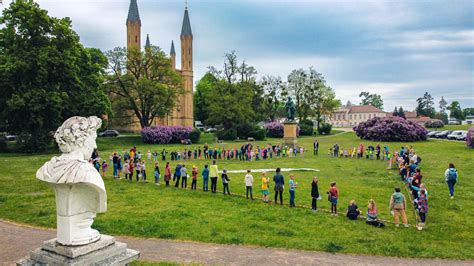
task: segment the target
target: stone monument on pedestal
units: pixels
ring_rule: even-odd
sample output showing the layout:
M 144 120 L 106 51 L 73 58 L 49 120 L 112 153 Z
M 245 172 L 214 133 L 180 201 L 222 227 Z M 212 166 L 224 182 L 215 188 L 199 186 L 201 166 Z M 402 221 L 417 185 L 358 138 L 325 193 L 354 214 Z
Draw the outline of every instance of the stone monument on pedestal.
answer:
M 53 187 L 56 197 L 57 221 L 57 238 L 44 242 L 43 246 L 31 252 L 29 256 L 17 262 L 18 265 L 124 265 L 139 258 L 139 251 L 128 249 L 125 243 L 117 242 L 112 236 L 101 235 L 98 231 L 91 228 L 96 214 L 106 212 L 107 206 L 107 197 L 104 183 L 100 175 L 89 161 L 93 150 L 97 148 L 96 142 L 97 132 L 102 122 L 98 117 L 71 117 L 60 126 L 54 136 L 62 153 L 60 157 L 54 157 L 43 165 L 37 172 L 37 178 L 48 183 Z
M 295 120 L 296 107 L 291 97 L 288 97 L 288 99 L 285 105 L 287 117 L 285 121 L 283 122 L 284 130 L 284 142 L 286 146 L 294 148 L 296 147 L 298 142 L 297 139 L 297 126 L 298 126 Z

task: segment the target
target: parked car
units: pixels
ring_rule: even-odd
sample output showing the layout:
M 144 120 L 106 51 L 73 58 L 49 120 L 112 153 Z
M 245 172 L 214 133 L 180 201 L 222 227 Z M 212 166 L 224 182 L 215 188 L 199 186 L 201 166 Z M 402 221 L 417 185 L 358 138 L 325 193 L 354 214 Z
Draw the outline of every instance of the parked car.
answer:
M 207 133 L 213 133 L 217 131 L 217 129 L 215 128 L 208 128 L 204 131 Z
M 5 140 L 8 141 L 13 141 L 17 140 L 17 135 L 7 135 L 6 137 L 5 135 Z
M 101 137 L 117 137 L 119 136 L 119 132 L 116 130 L 106 130 L 104 131 L 99 133 L 98 136 Z
M 461 124 L 459 120 L 455 118 L 449 118 L 448 121 L 448 125 L 459 125 Z
M 453 131 L 451 134 L 447 135 L 447 139 L 454 140 L 456 140 L 458 136 L 462 135 L 464 132 L 468 133 L 467 132 L 462 130 L 457 130 L 459 131 Z
M 460 141 L 465 141 L 467 137 L 467 131 L 465 131 L 460 135 L 455 138 Z
M 442 131 L 436 134 L 435 135 L 436 138 L 440 138 L 444 139 L 445 138 L 450 134 L 453 132 L 449 130 L 444 130 L 446 131 Z
M 440 133 L 440 131 L 431 131 L 427 133 L 427 137 L 430 138 L 436 137 L 435 136 L 435 134 Z

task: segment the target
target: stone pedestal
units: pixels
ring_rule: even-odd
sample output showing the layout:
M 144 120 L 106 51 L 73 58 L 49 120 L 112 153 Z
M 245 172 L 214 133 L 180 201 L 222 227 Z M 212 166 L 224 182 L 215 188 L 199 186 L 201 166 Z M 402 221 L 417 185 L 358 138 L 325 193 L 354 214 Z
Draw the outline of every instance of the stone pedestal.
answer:
M 126 244 L 121 242 L 116 242 L 112 236 L 102 235 L 98 241 L 86 245 L 76 246 L 65 246 L 58 243 L 56 238 L 44 242 L 42 247 L 30 252 L 29 256 L 18 261 L 17 265 L 86 265 L 125 265 L 139 258 L 139 251 L 128 249 Z
M 294 148 L 296 147 L 298 142 L 297 139 L 297 123 L 295 122 L 285 122 L 283 123 L 284 129 L 284 142 L 286 146 Z

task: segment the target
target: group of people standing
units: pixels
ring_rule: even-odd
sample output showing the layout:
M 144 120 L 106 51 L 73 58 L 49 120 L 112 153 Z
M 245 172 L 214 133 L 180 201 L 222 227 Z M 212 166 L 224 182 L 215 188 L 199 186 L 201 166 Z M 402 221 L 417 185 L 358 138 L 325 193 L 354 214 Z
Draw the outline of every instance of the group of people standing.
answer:
M 334 157 L 352 157 L 383 160 L 389 160 L 389 170 L 393 161 L 398 165 L 400 176 L 411 192 L 413 205 L 420 217 L 419 230 L 424 227 L 428 210 L 428 191 L 425 183 L 421 183 L 423 177 L 420 166 L 421 159 L 415 152 L 414 146 L 403 147 L 397 152 L 391 154 L 387 145 L 365 146 L 361 143 L 357 148 L 347 149 L 341 149 L 337 143 L 330 148 L 329 154 Z M 288 148 L 269 145 L 262 149 L 258 146 L 253 154 L 253 146 L 247 142 L 239 149 L 211 149 L 207 144 L 194 150 L 183 151 L 186 157 L 180 157 L 179 153 L 171 153 L 171 160 L 180 160 L 203 159 L 212 159 L 211 165 L 205 165 L 201 172 L 203 191 L 208 192 L 210 180 L 210 191 L 216 194 L 219 175 L 222 182 L 222 191 L 224 195 L 231 195 L 229 185 L 231 180 L 225 168 L 220 173 L 217 163 L 217 159 L 256 160 L 287 156 Z M 113 168 L 113 178 L 120 178 L 122 172 L 126 179 L 132 181 L 134 173 L 137 181 L 146 181 L 146 162 L 139 151 L 134 147 L 128 152 L 124 152 L 123 157 L 115 151 L 110 157 Z M 184 163 L 178 163 L 175 168 L 171 169 L 170 162 L 166 162 L 163 175 L 167 187 L 173 181 L 176 188 L 187 188 L 187 181 L 191 179 L 191 189 L 196 191 L 199 172 L 198 166 L 192 165 L 190 173 Z M 405 227 L 409 227 L 406 213 L 407 201 L 400 188 L 396 187 L 390 198 L 390 209 L 394 219 L 395 226 L 399 226 L 400 218 Z M 277 168 L 273 177 L 274 203 L 283 205 L 283 195 L 285 184 L 285 180 L 280 168 Z M 383 223 L 378 219 L 378 210 L 374 200 L 370 199 L 367 204 L 366 223 L 378 227 L 384 227 Z M 328 200 L 331 206 L 331 214 L 336 217 L 338 213 L 339 190 L 335 182 L 332 182 L 327 192 Z M 454 199 L 454 189 L 458 176 L 455 166 L 451 163 L 444 173 L 445 179 L 448 186 L 451 199 Z M 311 206 L 313 213 L 317 211 L 317 201 L 321 199 L 317 177 L 313 176 L 311 183 Z M 244 179 L 246 199 L 254 200 L 253 189 L 255 180 L 251 170 L 247 170 Z M 264 171 L 261 175 L 261 187 L 262 199 L 265 203 L 269 202 L 271 180 Z M 146 155 L 149 160 L 154 159 L 154 172 L 155 184 L 159 186 L 162 173 L 159 166 L 158 153 L 149 151 Z M 293 175 L 290 175 L 288 183 L 289 199 L 289 207 L 295 207 L 296 192 L 298 185 Z M 94 151 L 90 161 L 105 177 L 108 166 L 107 161 L 100 159 L 98 152 Z M 355 201 L 351 200 L 348 206 L 346 215 L 349 219 L 356 220 L 361 213 Z M 313 144 L 314 155 L 318 155 L 319 144 L 316 140 Z M 167 153 L 164 148 L 161 154 L 162 160 L 166 160 Z
M 161 152 L 153 151 L 155 152 L 148 151 L 147 156 L 149 161 L 153 157 L 154 161 L 158 161 L 161 156 L 161 161 L 168 161 L 168 152 L 170 161 L 189 160 L 197 160 L 201 159 L 210 160 L 237 160 L 241 161 L 264 160 L 275 158 L 289 157 L 293 157 L 304 154 L 304 148 L 300 147 L 294 147 L 296 148 L 285 146 L 268 144 L 263 147 L 258 146 L 254 147 L 252 144 L 248 143 L 243 145 L 239 148 L 237 147 L 231 148 L 219 147 L 211 148 L 207 143 L 202 147 L 200 146 L 192 148 L 186 148 L 182 150 L 177 150 L 169 152 L 164 148 Z

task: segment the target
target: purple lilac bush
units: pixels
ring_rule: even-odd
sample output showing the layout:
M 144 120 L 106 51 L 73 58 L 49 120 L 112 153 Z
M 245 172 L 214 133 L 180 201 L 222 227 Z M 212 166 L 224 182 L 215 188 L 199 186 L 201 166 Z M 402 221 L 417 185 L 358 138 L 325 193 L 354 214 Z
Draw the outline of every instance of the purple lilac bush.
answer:
M 141 130 L 141 135 L 143 143 L 154 144 L 161 144 L 176 143 L 180 143 L 181 140 L 185 139 L 189 139 L 190 134 L 193 129 L 192 127 L 172 126 L 158 126 L 154 127 L 148 127 Z
M 267 137 L 278 138 L 282 138 L 284 134 L 284 128 L 282 123 L 278 122 L 270 122 L 266 124 L 265 123 L 265 127 L 267 132 Z
M 444 124 L 442 120 L 436 119 L 431 119 L 426 122 L 425 123 L 425 127 L 428 128 L 440 128 L 444 127 Z
M 420 125 L 400 117 L 376 117 L 361 123 L 353 129 L 360 138 L 368 140 L 387 141 L 413 141 L 426 140 L 427 130 Z
M 468 131 L 466 137 L 466 143 L 467 147 L 472 148 L 474 148 L 474 127 L 470 127 Z
M 265 124 L 266 134 L 267 137 L 276 138 L 283 138 L 284 136 L 284 128 L 283 124 L 277 121 L 273 122 L 270 122 Z M 301 127 L 297 126 L 297 136 L 299 136 L 300 132 L 300 128 Z

